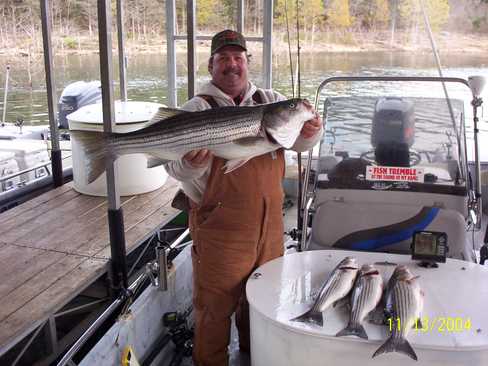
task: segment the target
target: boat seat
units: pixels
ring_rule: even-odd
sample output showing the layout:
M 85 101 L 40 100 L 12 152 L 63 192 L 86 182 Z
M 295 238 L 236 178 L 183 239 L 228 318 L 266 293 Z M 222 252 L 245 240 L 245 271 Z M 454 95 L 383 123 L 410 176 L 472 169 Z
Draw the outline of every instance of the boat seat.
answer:
M 433 207 L 366 202 L 354 202 L 332 201 L 328 200 L 321 203 L 317 206 L 313 220 L 311 238 L 307 249 L 338 249 L 389 252 L 394 253 L 411 253 L 410 249 L 413 233 L 422 230 L 443 232 L 447 233 L 449 249 L 448 257 L 472 261 L 474 256 L 471 249 L 464 244 L 468 242 L 464 217 L 456 210 Z

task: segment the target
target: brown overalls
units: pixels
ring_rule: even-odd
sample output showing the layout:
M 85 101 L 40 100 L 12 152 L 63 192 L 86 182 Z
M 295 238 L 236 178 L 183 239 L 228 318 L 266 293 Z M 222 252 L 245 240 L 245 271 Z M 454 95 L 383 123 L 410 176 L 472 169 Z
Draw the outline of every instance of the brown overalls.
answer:
M 283 255 L 283 231 L 282 208 L 283 198 L 282 181 L 284 174 L 284 154 L 283 149 L 251 159 L 243 166 L 228 174 L 224 174 L 223 166 L 226 162 L 223 158 L 214 157 L 208 182 L 201 204 L 190 211 L 190 227 L 193 240 L 192 258 L 193 262 L 194 289 L 193 298 L 195 322 L 195 329 L 193 358 L 196 366 L 228 366 L 227 349 L 230 339 L 231 315 L 236 311 L 236 323 L 239 333 L 240 350 L 249 351 L 249 311 L 245 293 L 245 284 L 248 277 L 257 267 L 268 261 Z

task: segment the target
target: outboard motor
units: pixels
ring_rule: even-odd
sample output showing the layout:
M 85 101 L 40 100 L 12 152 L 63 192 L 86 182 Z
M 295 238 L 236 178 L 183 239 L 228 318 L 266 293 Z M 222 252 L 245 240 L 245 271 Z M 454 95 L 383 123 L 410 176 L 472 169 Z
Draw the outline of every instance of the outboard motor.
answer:
M 373 118 L 371 143 L 375 148 L 379 145 L 384 143 L 389 144 L 397 143 L 398 144 L 407 144 L 408 148 L 414 144 L 415 130 L 415 122 L 414 105 L 412 102 L 396 97 L 381 97 L 376 103 Z
M 61 94 L 58 106 L 58 116 L 59 128 L 68 129 L 68 122 L 66 116 L 69 114 L 86 105 L 92 104 L 100 102 L 102 98 L 101 89 L 101 83 L 98 81 L 92 81 L 88 82 L 82 81 L 78 81 L 68 85 Z
M 410 156 L 409 147 L 414 144 L 415 124 L 414 106 L 412 102 L 395 97 L 383 97 L 376 101 L 373 119 L 371 142 L 375 149 L 375 160 L 379 165 L 407 167 L 410 166 Z

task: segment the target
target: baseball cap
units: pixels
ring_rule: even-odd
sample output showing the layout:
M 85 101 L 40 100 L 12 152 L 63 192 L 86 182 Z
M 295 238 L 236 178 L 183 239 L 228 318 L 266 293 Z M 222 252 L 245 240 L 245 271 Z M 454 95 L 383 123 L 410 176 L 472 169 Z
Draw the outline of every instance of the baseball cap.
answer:
M 242 47 L 244 51 L 247 51 L 245 39 L 243 35 L 238 32 L 228 29 L 218 33 L 212 38 L 211 47 L 211 55 L 214 55 L 220 49 L 225 46 L 230 46 L 230 45 Z

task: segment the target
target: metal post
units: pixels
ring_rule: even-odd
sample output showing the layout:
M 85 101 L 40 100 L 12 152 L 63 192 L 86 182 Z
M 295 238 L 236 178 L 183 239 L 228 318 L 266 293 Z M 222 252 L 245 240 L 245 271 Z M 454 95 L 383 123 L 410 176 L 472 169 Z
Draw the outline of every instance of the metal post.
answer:
M 46 78 L 46 84 L 50 130 L 52 148 L 51 151 L 51 157 L 53 180 L 54 186 L 57 187 L 63 185 L 62 158 L 60 148 L 56 112 L 56 107 L 55 103 L 56 95 L 54 77 L 52 70 L 53 70 L 51 39 L 51 9 L 49 5 L 49 0 L 41 0 L 40 4 L 44 54 L 44 59 Z
M 478 124 L 479 120 L 477 116 L 477 110 L 482 104 L 482 98 L 474 96 L 472 102 L 473 109 L 474 137 L 475 168 L 476 174 L 475 188 L 475 192 L 477 207 L 477 219 L 475 225 L 476 229 L 480 230 L 481 226 L 482 209 L 481 190 L 481 171 L 479 153 L 479 140 L 478 142 L 479 133 Z
M 263 29 L 263 77 L 264 87 L 268 89 L 272 87 L 272 41 L 273 19 L 273 0 L 269 0 L 264 2 Z
M 108 197 L 108 218 L 111 249 L 112 278 L 114 288 L 128 288 L 126 255 L 124 225 L 122 209 L 120 207 L 120 198 L 117 184 L 116 183 L 116 166 L 112 160 L 107 157 L 106 162 L 107 191 Z M 99 43 L 100 49 L 100 70 L 102 90 L 102 101 L 104 132 L 108 133 L 112 132 L 114 124 L 114 115 L 113 90 L 112 61 L 111 0 L 98 0 Z
M 176 63 L 175 40 L 175 0 L 166 0 L 166 27 L 167 49 L 167 75 L 168 105 L 171 107 L 176 107 L 177 105 L 176 75 Z
M 123 0 L 117 0 L 117 27 L 118 45 L 119 67 L 120 91 L 120 98 L 123 102 L 127 101 L 127 84 L 126 77 L 127 67 L 127 63 L 124 44 L 124 13 Z
M 237 3 L 237 31 L 242 34 L 243 34 L 244 28 L 244 20 L 245 22 L 244 13 L 244 0 L 238 0 Z
M 169 280 L 168 279 L 169 275 L 168 270 L 168 262 L 169 248 L 166 246 L 157 246 L 156 249 L 156 258 L 157 268 L 159 269 L 158 282 L 158 286 L 159 290 L 164 291 L 168 291 L 168 284 Z
M 8 92 L 9 84 L 9 80 L 10 66 L 8 65 L 6 66 L 5 81 L 4 96 L 3 107 L 3 111 L 2 124 L 4 124 L 6 119 L 7 101 Z
M 195 47 L 196 43 L 196 37 L 195 33 L 196 25 L 196 21 L 195 17 L 196 11 L 196 5 L 194 0 L 187 0 L 187 53 L 188 75 L 188 99 L 192 99 L 195 94 L 196 82 L 196 51 Z

